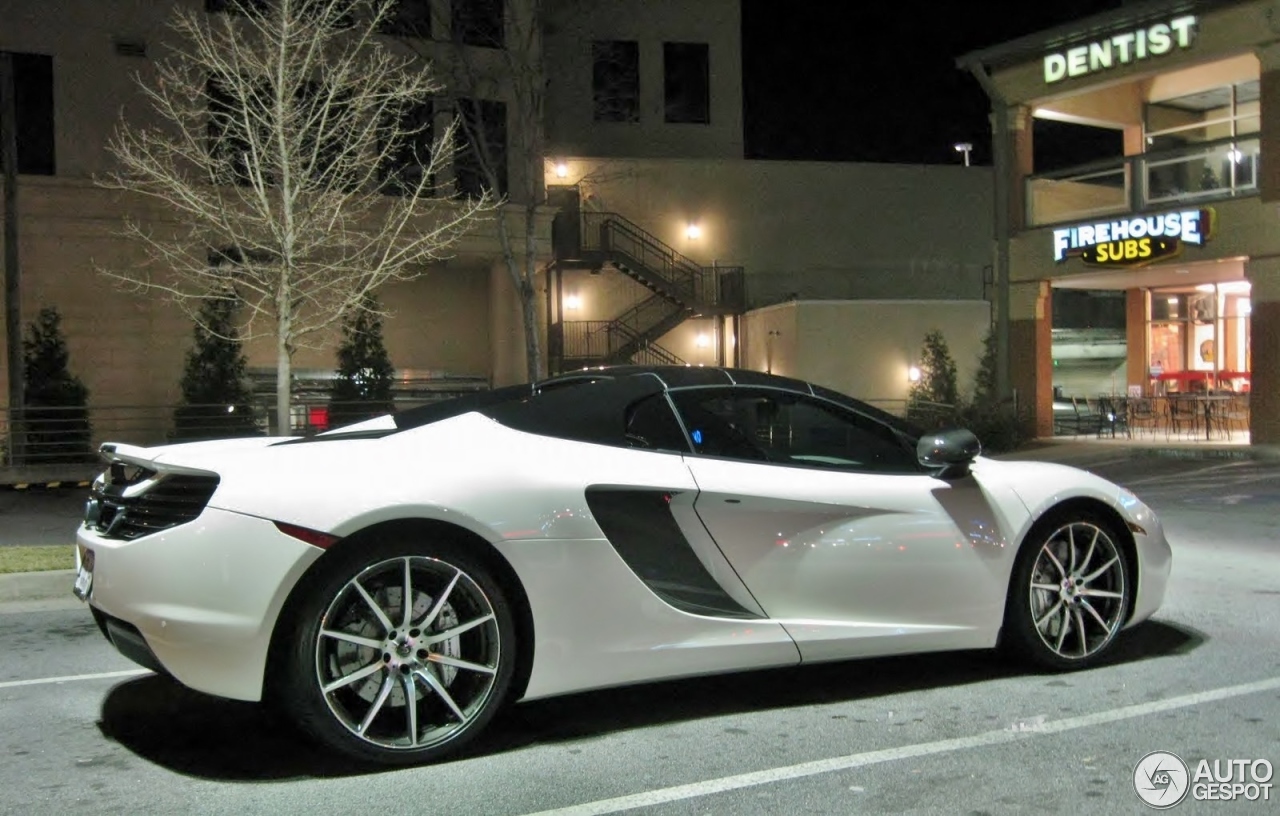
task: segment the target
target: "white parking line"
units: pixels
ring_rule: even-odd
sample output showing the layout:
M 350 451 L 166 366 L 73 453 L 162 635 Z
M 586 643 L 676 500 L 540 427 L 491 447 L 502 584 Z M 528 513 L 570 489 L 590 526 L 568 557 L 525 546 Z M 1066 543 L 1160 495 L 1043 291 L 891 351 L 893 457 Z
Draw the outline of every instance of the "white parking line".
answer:
M 1211 690 L 1074 717 L 1043 722 L 1036 718 L 1034 725 L 987 732 L 971 736 L 850 755 L 715 779 L 539 812 L 527 816 L 603 816 L 637 808 L 685 800 L 755 786 L 904 759 L 926 756 L 1029 739 L 1042 734 L 1065 732 L 1276 689 L 1280 689 L 1280 677 L 1266 680 Z
M 14 681 L 0 682 L 0 689 L 37 685 L 52 684 L 90 680 L 137 676 L 152 673 L 146 669 L 132 670 L 65 676 Z

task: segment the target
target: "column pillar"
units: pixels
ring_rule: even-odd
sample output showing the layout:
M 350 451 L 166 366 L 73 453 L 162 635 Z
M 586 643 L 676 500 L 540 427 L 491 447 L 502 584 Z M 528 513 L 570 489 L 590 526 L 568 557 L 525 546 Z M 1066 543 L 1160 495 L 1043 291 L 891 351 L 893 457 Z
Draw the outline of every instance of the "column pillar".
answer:
M 1246 263 L 1246 275 L 1252 286 L 1249 337 L 1249 354 L 1252 372 L 1250 402 L 1250 427 L 1252 444 L 1280 445 L 1280 258 L 1252 259 Z
M 1280 156 L 1280 42 L 1257 48 L 1261 71 L 1260 78 L 1260 150 L 1263 157 Z M 1259 163 L 1259 186 L 1263 201 L 1280 201 L 1280 166 L 1277 162 L 1264 160 Z
M 1135 288 L 1126 290 L 1126 340 L 1127 358 L 1126 379 L 1127 385 L 1141 385 L 1145 394 L 1149 380 L 1149 359 L 1146 299 L 1146 290 Z
M 1016 391 L 1020 410 L 1025 414 L 1030 413 L 1034 436 L 1053 436 L 1052 304 L 1051 287 L 1048 280 L 1012 283 L 1010 295 L 1011 386 Z

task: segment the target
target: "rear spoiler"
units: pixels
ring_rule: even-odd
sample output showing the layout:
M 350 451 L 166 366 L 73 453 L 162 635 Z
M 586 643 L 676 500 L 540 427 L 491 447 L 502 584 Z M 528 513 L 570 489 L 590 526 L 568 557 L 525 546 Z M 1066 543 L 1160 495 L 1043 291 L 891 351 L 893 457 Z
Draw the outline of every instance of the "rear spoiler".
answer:
M 101 445 L 99 451 L 101 458 L 109 464 L 120 464 L 142 468 L 159 472 L 204 476 L 217 475 L 207 470 L 166 463 L 157 462 L 157 449 L 121 443 L 108 442 Z

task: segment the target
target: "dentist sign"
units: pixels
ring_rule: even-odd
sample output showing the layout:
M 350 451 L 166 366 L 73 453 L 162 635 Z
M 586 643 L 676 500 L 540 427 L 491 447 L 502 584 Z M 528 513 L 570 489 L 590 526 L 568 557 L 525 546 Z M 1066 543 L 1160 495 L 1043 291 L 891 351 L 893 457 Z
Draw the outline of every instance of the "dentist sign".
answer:
M 1045 83 L 1049 84 L 1105 70 L 1120 65 L 1126 65 L 1191 47 L 1197 28 L 1197 17 L 1188 15 L 1179 17 L 1143 28 L 1116 34 L 1108 38 L 1045 55 L 1043 63 Z

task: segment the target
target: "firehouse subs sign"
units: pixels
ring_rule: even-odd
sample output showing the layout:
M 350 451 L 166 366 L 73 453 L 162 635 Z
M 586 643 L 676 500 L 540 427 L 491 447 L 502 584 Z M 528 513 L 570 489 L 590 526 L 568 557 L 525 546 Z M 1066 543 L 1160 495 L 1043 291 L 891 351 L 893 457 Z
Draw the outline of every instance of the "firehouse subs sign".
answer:
M 1054 261 L 1061 263 L 1071 257 L 1079 257 L 1086 265 L 1111 267 L 1138 267 L 1175 257 L 1181 253 L 1185 245 L 1201 246 L 1212 236 L 1215 214 L 1210 208 L 1136 217 L 1115 221 L 1085 224 L 1055 229 L 1053 233 Z
M 1068 78 L 1075 78 L 1107 69 L 1117 65 L 1124 65 L 1169 53 L 1175 49 L 1185 49 L 1191 45 L 1196 31 L 1197 19 L 1194 15 L 1187 15 L 1139 29 L 1123 32 L 1095 42 L 1069 48 L 1064 51 L 1046 54 L 1044 58 L 1044 74 L 1046 85 Z

